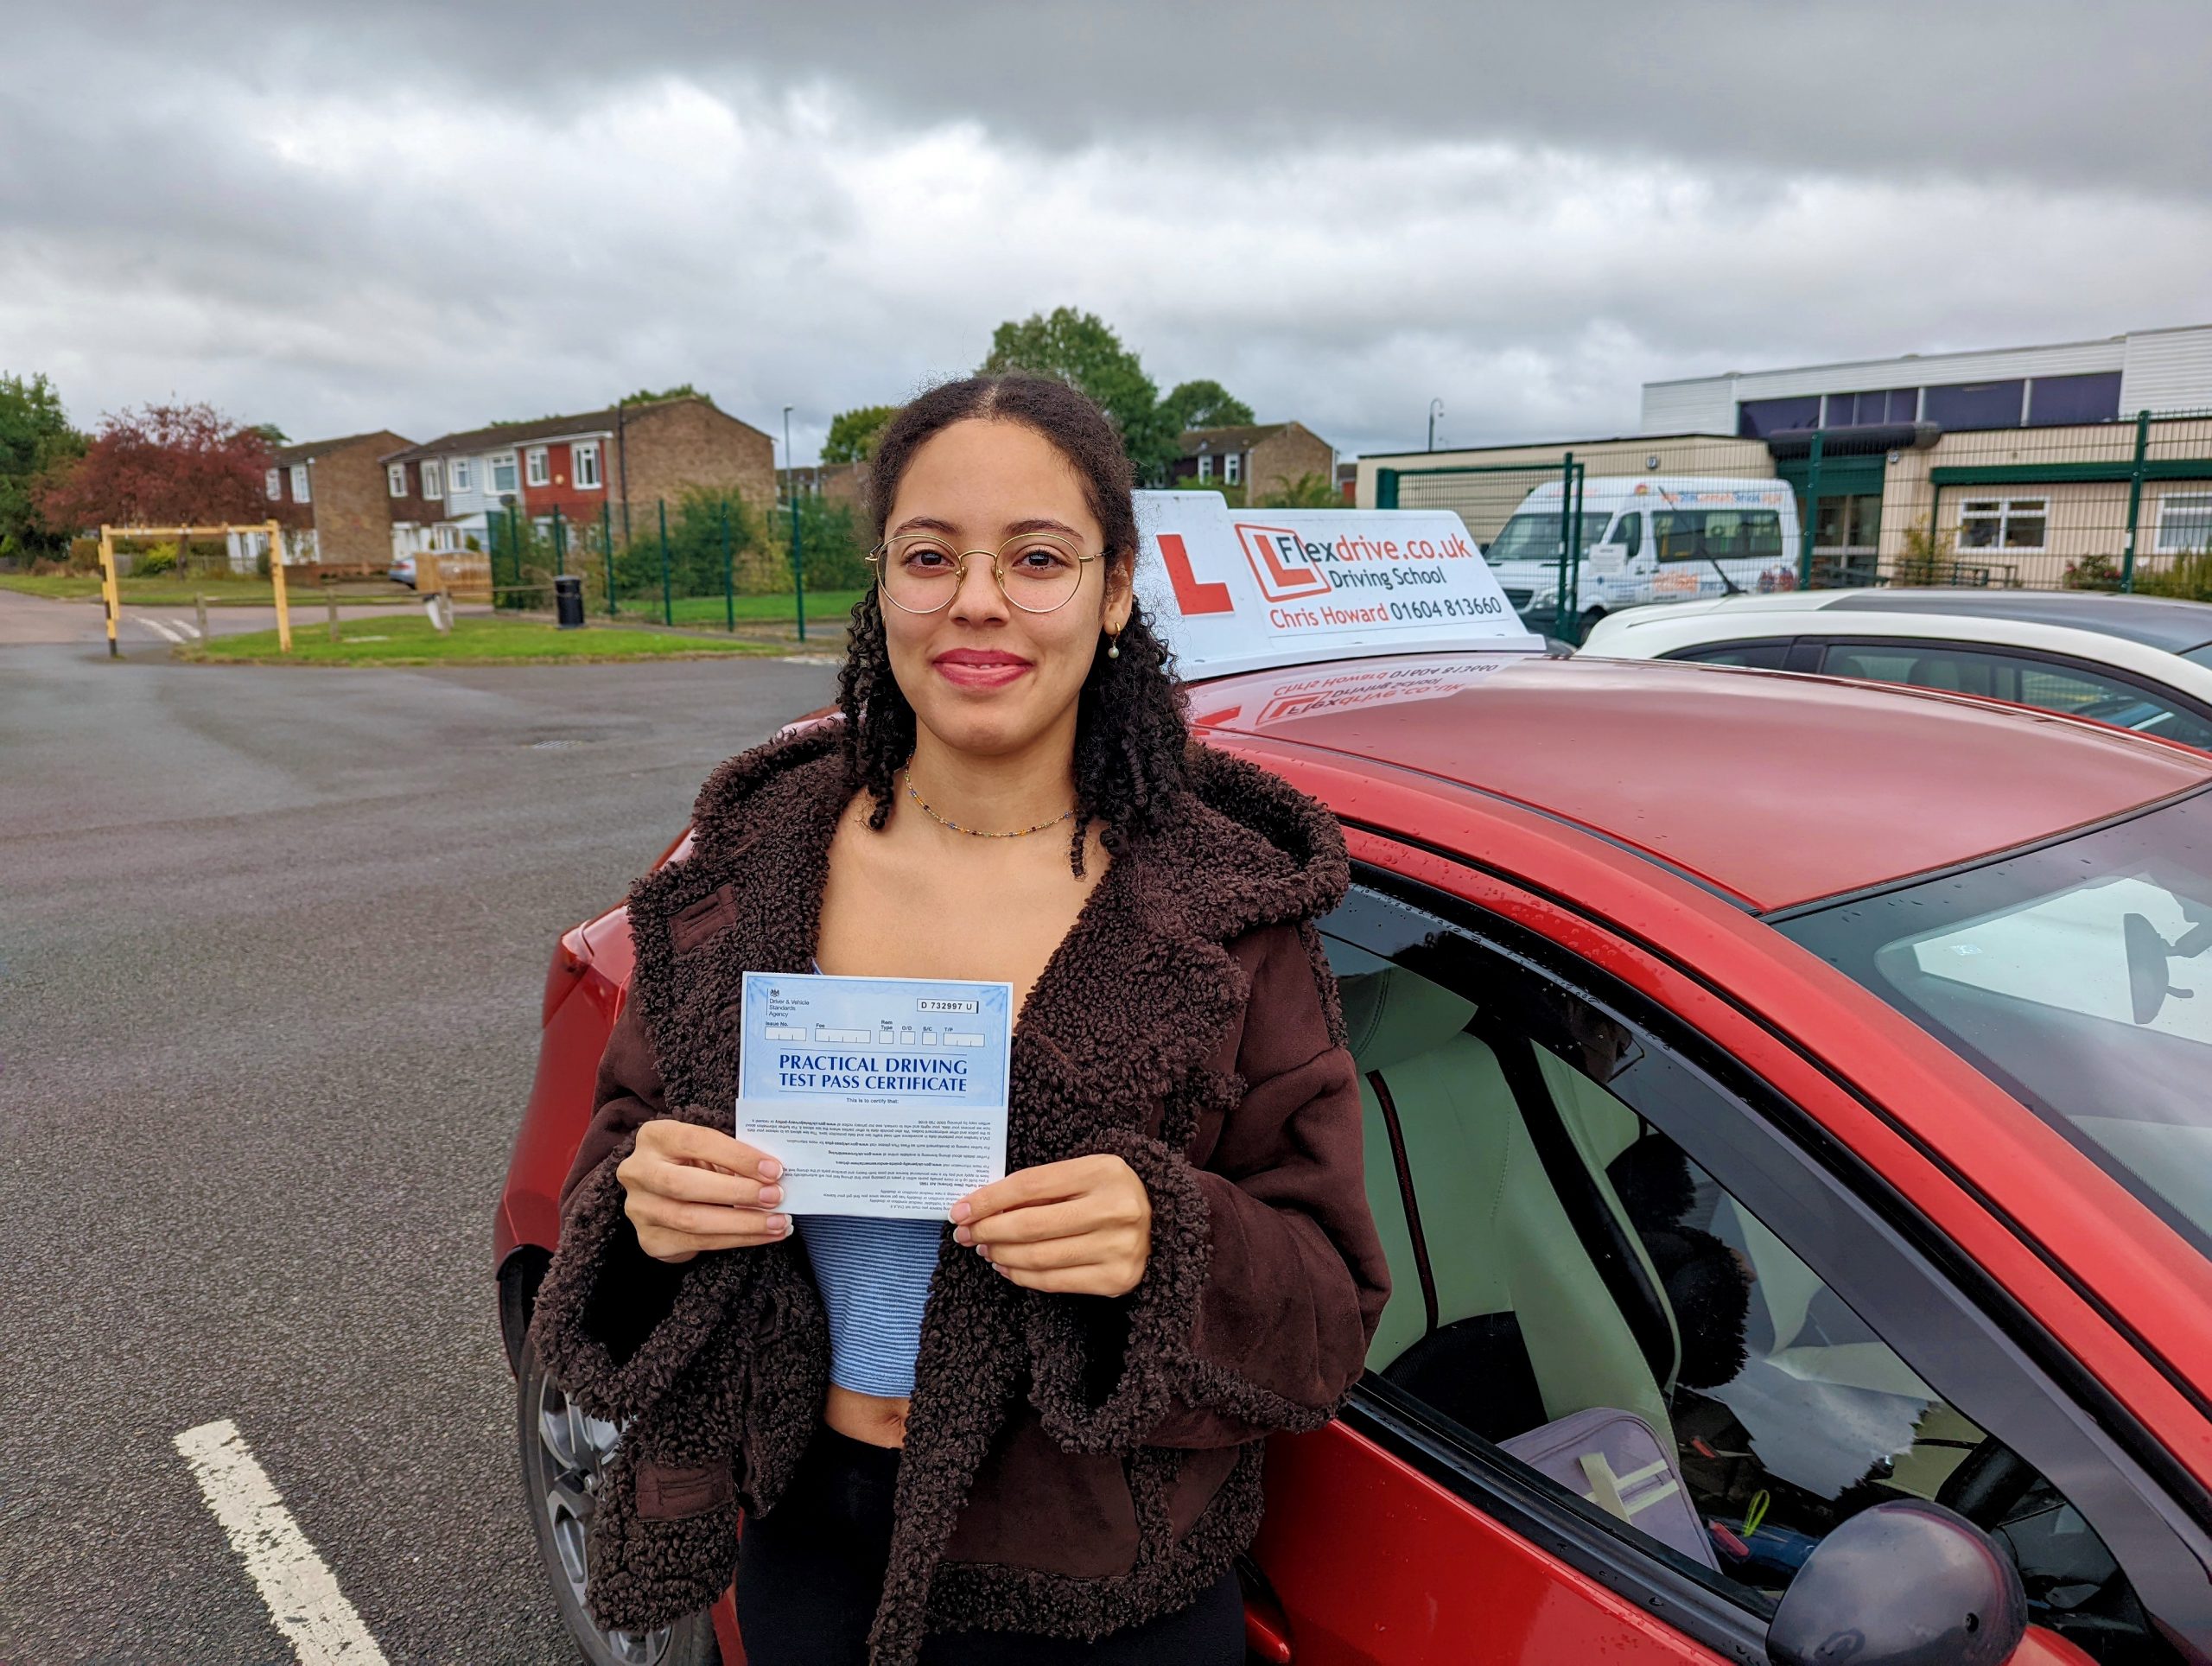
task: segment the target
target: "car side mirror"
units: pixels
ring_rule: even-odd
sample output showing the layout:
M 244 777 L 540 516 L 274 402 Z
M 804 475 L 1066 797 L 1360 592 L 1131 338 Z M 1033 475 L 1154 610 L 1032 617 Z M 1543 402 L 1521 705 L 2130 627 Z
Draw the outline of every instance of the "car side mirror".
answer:
M 1821 1542 L 1787 1590 L 1770 1626 L 1767 1651 L 1773 1666 L 1999 1666 L 2010 1659 L 2026 1632 L 2026 1600 L 2018 1569 L 1990 1537 L 1963 1517 L 1935 1504 L 1902 1499 L 1878 1505 L 1849 1519 Z

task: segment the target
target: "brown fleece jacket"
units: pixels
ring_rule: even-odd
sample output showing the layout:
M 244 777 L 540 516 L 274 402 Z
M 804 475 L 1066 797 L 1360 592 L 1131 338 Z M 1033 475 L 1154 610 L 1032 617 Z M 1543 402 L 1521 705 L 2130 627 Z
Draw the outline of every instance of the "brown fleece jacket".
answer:
M 1154 1212 L 1152 1254 L 1138 1287 L 1115 1300 L 1026 1291 L 944 1237 L 927 1300 L 897 1495 L 891 1558 L 870 1640 L 874 1662 L 905 1666 L 929 1631 L 975 1627 L 1092 1638 L 1186 1605 L 1221 1576 L 1258 1529 L 1262 1436 L 1325 1423 L 1357 1375 L 1389 1290 L 1385 1261 L 1364 1200 L 1357 1090 L 1332 981 L 1312 922 L 1339 900 L 1349 876 L 1342 836 L 1328 812 L 1262 769 L 1214 754 L 1193 753 L 1192 790 L 1110 866 L 1025 1004 L 1013 1040 L 1009 1169 L 1104 1151 L 1122 1155 L 1147 1185 Z M 730 1582 L 740 1510 L 772 1511 L 816 1425 L 828 1379 L 829 1327 L 800 1242 L 704 1255 L 671 1269 L 639 1250 L 614 1172 L 645 1119 L 671 1117 L 732 1128 L 743 971 L 804 972 L 812 963 L 831 832 L 849 796 L 832 730 L 762 747 L 721 766 L 699 794 L 691 855 L 637 881 L 628 901 L 636 971 L 601 1070 L 594 1116 L 563 1194 L 563 1230 L 532 1321 L 539 1355 L 583 1409 L 626 1427 L 599 1491 L 590 1540 L 590 1607 L 601 1625 L 645 1631 L 706 1606 Z

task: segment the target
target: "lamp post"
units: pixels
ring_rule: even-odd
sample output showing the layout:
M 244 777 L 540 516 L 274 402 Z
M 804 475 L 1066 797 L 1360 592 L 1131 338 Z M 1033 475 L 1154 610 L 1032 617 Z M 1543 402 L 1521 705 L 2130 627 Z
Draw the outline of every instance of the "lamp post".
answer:
M 1432 452 L 1435 449 L 1435 428 L 1437 420 L 1444 412 L 1443 401 L 1439 397 L 1430 401 L 1428 415 L 1428 431 L 1427 449 Z
M 791 557 L 795 589 L 798 639 L 804 643 L 806 634 L 802 548 L 798 503 L 796 497 L 795 461 L 791 448 L 790 421 L 793 406 L 787 404 L 783 407 L 785 448 L 786 495 L 790 505 Z

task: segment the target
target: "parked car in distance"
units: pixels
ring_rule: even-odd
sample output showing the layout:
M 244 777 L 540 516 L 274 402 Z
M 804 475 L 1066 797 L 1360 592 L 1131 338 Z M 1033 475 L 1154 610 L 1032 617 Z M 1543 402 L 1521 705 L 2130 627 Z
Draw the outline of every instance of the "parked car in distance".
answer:
M 387 578 L 410 589 L 416 588 L 417 566 L 416 555 L 412 553 L 394 555 L 387 569 Z
M 1351 894 L 1320 925 L 1362 1090 L 1368 1190 L 1395 1282 L 1361 1382 L 1336 1421 L 1269 1444 L 1267 1515 L 1244 1572 L 1252 1657 L 1305 1666 L 1719 1665 L 1821 1660 L 2202 1666 L 2212 1640 L 2212 999 L 2184 998 L 2212 957 L 2212 760 L 2108 728 L 1959 696 L 1522 650 L 1396 654 L 1195 677 L 1190 707 L 1198 739 L 1279 772 L 1343 817 L 1352 861 Z M 574 1407 L 529 1346 L 531 1304 L 560 1230 L 556 1196 L 590 1113 L 594 1071 L 633 964 L 620 906 L 564 932 L 547 969 L 537 1070 L 495 1216 L 491 1278 L 517 1392 L 518 1456 L 552 1595 L 592 1663 L 744 1661 L 730 1599 L 653 1636 L 602 1635 L 583 1616 L 594 1485 L 621 1433 Z
M 1813 672 L 1976 695 L 2084 717 L 2203 749 L 2212 749 L 2212 603 L 2100 593 L 1936 588 L 1856 588 L 1736 596 L 1616 613 L 1594 624 L 1580 652 L 1609 658 L 1664 658 L 1769 670 Z
M 1794 495 L 1783 480 L 1739 478 L 1646 475 L 1589 478 L 1581 486 L 1578 585 L 1568 608 L 1582 635 L 1608 614 L 1641 604 L 1688 601 L 1703 596 L 1785 588 L 1795 582 L 1800 531 Z M 1564 637 L 1558 610 L 1565 490 L 1556 480 L 1533 489 L 1482 554 L 1529 630 Z

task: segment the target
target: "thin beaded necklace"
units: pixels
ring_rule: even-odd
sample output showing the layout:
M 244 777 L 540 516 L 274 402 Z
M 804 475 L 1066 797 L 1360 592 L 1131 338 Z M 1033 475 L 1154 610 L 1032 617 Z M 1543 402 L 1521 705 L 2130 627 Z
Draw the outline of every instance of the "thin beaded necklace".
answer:
M 988 832 L 964 827 L 936 811 L 918 793 L 912 782 L 910 771 L 902 770 L 901 774 L 906 783 L 908 795 L 926 815 L 944 827 L 970 836 L 1001 839 L 1025 837 L 1047 830 L 1070 820 L 1075 813 L 1073 805 L 1058 816 L 1049 820 L 1019 830 L 1002 832 Z

